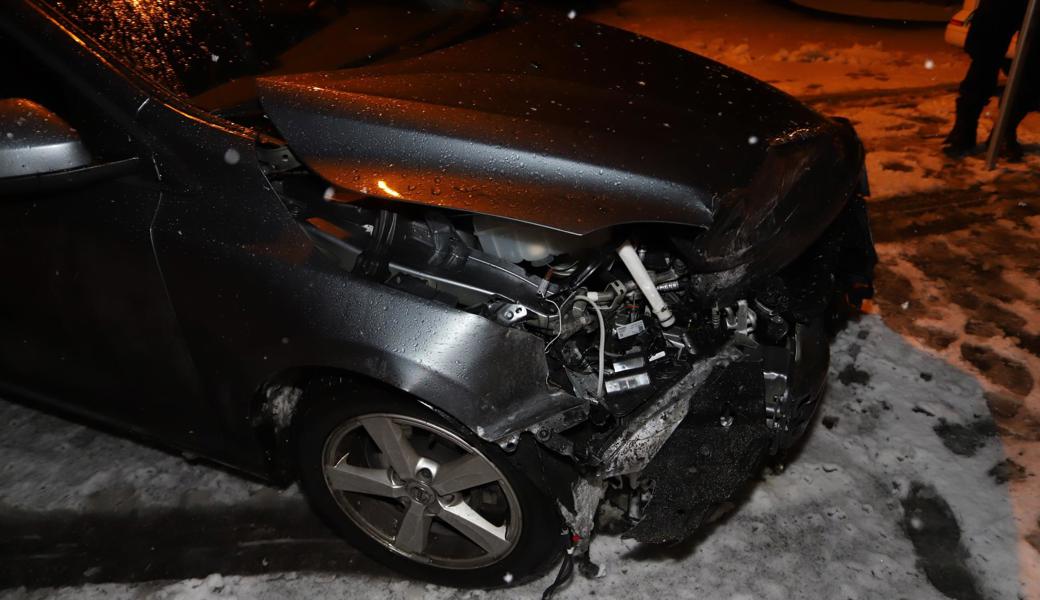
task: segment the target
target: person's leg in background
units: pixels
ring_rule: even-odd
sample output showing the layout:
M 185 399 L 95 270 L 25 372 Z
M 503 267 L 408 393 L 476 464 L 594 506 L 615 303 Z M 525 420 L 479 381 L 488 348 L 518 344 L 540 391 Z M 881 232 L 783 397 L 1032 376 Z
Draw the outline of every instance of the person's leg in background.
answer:
M 962 157 L 973 151 L 977 144 L 977 133 L 979 117 L 997 88 L 998 77 L 1008 46 L 1024 15 L 1025 0 L 982 0 L 973 17 L 965 47 L 966 52 L 971 56 L 972 62 L 964 79 L 960 85 L 956 106 L 955 124 L 944 142 L 943 152 L 952 157 Z
M 974 150 L 977 144 L 977 131 L 980 116 L 996 89 L 1001 60 L 990 60 L 975 58 L 971 63 L 966 75 L 959 88 L 959 93 L 956 103 L 956 113 L 954 126 L 944 141 L 943 153 L 956 157 L 964 156 Z

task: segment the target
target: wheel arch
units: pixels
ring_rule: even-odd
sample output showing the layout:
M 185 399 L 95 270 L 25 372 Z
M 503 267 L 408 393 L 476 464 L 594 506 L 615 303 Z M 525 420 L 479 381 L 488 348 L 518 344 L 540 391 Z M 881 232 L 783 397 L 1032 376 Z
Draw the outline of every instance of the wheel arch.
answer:
M 445 409 L 378 377 L 359 371 L 331 365 L 305 365 L 281 369 L 265 379 L 252 396 L 249 411 L 251 427 L 260 445 L 275 480 L 281 483 L 291 483 L 295 477 L 295 467 L 292 460 L 298 418 L 304 406 L 337 391 L 350 387 L 360 388 L 371 393 L 387 393 L 410 399 L 462 427 L 467 426 Z
M 313 365 L 287 368 L 272 374 L 258 389 L 254 395 L 250 412 L 252 427 L 270 467 L 273 480 L 286 485 L 296 481 L 297 470 L 294 460 L 300 416 L 304 407 L 349 387 L 359 386 L 368 393 L 387 393 L 414 401 L 456 426 L 479 438 L 477 432 L 452 411 L 450 406 L 442 406 L 369 374 L 345 368 L 325 365 Z M 575 463 L 544 448 L 530 435 L 524 435 L 508 457 L 512 464 L 529 475 L 538 488 L 572 507 L 571 484 L 579 476 Z

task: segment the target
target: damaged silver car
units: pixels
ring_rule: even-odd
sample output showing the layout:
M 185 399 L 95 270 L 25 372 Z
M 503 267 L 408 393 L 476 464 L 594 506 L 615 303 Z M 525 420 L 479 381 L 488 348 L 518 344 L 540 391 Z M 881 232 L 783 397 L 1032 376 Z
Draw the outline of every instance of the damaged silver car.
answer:
M 529 581 L 566 558 L 586 565 L 598 509 L 609 503 L 620 516 L 612 528 L 643 543 L 677 543 L 709 521 L 767 460 L 794 445 L 810 424 L 826 384 L 829 336 L 871 291 L 874 252 L 866 216 L 863 148 L 848 122 L 821 116 L 774 88 L 695 54 L 609 27 L 507 3 L 174 0 L 161 6 L 66 0 L 25 0 L 0 18 L 0 41 L 37 63 L 6 96 L 20 100 L 0 108 L 0 119 L 45 121 L 81 157 L 58 168 L 9 168 L 0 174 L 3 252 L 39 260 L 6 261 L 0 272 L 25 293 L 0 299 L 0 375 L 5 393 L 61 405 L 278 483 L 299 481 L 318 512 L 354 546 L 407 575 L 452 585 L 491 586 Z M 47 141 L 22 138 L 5 146 L 26 153 Z

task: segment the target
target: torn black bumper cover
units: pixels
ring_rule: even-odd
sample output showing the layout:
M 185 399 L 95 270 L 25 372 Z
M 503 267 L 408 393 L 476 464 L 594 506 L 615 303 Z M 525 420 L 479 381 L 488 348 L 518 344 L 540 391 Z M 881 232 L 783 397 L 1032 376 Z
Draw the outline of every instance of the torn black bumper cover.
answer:
M 789 447 L 804 432 L 822 395 L 829 356 L 818 348 L 826 348 L 827 337 L 820 321 L 798 329 L 788 355 L 786 349 L 755 345 L 730 344 L 718 354 L 695 365 L 688 374 L 649 403 L 623 427 L 617 435 L 591 452 L 599 462 L 593 473 L 574 484 L 574 511 L 563 510 L 573 529 L 583 541 L 590 538 L 594 515 L 603 494 L 604 483 L 608 478 L 637 473 L 654 492 L 640 519 L 625 535 L 647 543 L 681 542 L 699 528 L 713 511 L 742 488 L 770 454 Z
M 715 510 L 740 490 L 757 471 L 770 453 L 790 447 L 805 430 L 822 395 L 828 364 L 828 353 L 812 351 L 828 342 L 821 322 L 801 327 L 793 339 L 798 349 L 791 353 L 801 360 L 789 360 L 782 349 L 770 347 L 743 348 L 739 359 L 723 369 L 715 369 L 689 400 L 687 414 L 643 471 L 642 476 L 654 491 L 641 519 L 625 535 L 646 543 L 664 543 L 681 541 L 696 531 Z
M 674 543 L 689 537 L 754 477 L 767 457 L 792 447 L 807 430 L 824 392 L 829 365 L 827 313 L 820 313 L 797 324 L 781 346 L 736 337 L 713 355 L 694 364 L 688 373 L 633 415 L 612 438 L 586 450 L 594 465 L 593 473 L 574 484 L 575 513 L 564 512 L 582 543 L 590 536 L 593 516 L 610 478 L 637 473 L 646 488 L 651 490 L 650 498 L 624 535 L 646 543 Z M 863 199 L 853 198 L 821 239 L 799 261 L 819 262 L 826 254 L 841 264 L 825 266 L 824 271 L 838 273 L 837 289 L 852 306 L 872 295 L 871 274 L 876 261 Z M 790 268 L 803 271 L 805 265 L 795 264 Z M 808 295 L 819 295 L 819 290 L 808 290 Z

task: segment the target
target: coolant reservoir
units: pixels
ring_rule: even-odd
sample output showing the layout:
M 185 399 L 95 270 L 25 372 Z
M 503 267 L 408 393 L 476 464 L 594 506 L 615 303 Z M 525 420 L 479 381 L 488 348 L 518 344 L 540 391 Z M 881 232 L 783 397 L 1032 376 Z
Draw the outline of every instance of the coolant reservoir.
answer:
M 526 261 L 537 263 L 550 257 L 569 253 L 603 243 L 607 237 L 607 232 L 597 232 L 587 235 L 579 236 L 540 227 L 497 218 L 475 215 L 473 219 L 474 232 L 485 252 L 512 263 Z

